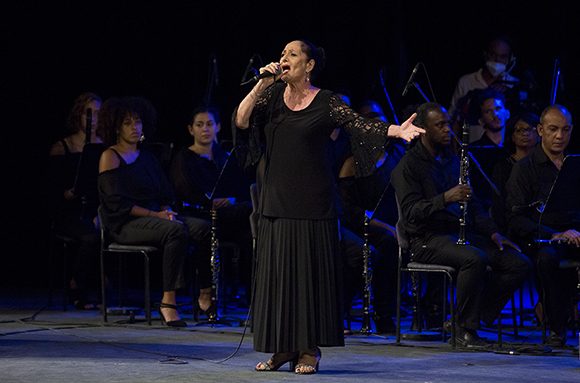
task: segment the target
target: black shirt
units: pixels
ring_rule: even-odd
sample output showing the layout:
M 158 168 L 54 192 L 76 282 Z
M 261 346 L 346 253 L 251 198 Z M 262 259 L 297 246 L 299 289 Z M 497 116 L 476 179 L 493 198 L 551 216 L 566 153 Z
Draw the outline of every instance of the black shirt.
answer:
M 99 193 L 105 226 L 109 227 L 113 232 L 118 233 L 126 222 L 136 218 L 130 215 L 132 209 L 135 205 L 158 212 L 163 206 L 172 205 L 174 197 L 171 186 L 160 163 L 154 155 L 141 148 L 139 155 L 134 162 L 127 164 L 121 156 L 115 151 L 120 161 L 120 167 L 103 172 L 99 175 L 98 182 Z
M 435 159 L 419 140 L 403 157 L 392 173 L 392 181 L 401 210 L 400 226 L 409 237 L 421 237 L 430 233 L 443 234 L 458 234 L 461 210 L 457 202 L 445 205 L 444 193 L 458 184 L 460 165 L 458 156 L 448 151 L 441 155 L 440 159 Z M 494 222 L 483 209 L 478 199 L 475 195 L 468 203 L 467 211 L 468 215 L 467 220 L 468 227 L 474 229 L 481 234 L 488 236 L 498 231 Z
M 174 188 L 177 201 L 182 204 L 184 202 L 191 206 L 196 206 L 202 208 L 209 208 L 209 198 L 215 189 L 213 198 L 224 198 L 235 197 L 237 201 L 249 201 L 249 184 L 238 165 L 236 159 L 215 143 L 212 147 L 213 160 L 203 157 L 186 147 L 182 148 L 176 155 L 171 165 L 171 178 Z
M 375 154 L 380 151 L 387 140 L 388 124 L 381 121 L 363 118 L 344 103 L 340 97 L 328 90 L 320 90 L 306 108 L 296 111 L 289 109 L 284 102 L 283 91 L 286 85 L 282 83 L 276 83 L 264 92 L 255 105 L 250 121 L 249 160 L 255 164 L 264 150 L 265 167 L 261 192 L 262 212 L 265 216 L 301 219 L 333 219 L 337 217 L 335 176 L 330 151 L 330 135 L 334 128 L 342 127 L 350 134 L 351 146 L 357 166 L 357 172 L 362 176 L 374 166 Z
M 405 147 L 401 144 L 391 141 L 387 148 L 384 162 L 377 167 L 374 173 L 369 176 L 357 178 L 353 177 L 345 177 L 339 180 L 339 184 L 341 199 L 344 209 L 344 225 L 351 230 L 360 233 L 363 231 L 365 211 L 373 212 L 375 208 L 377 209 L 374 213 L 373 217 L 394 226 L 398 218 L 394 189 L 390 183 L 392 170 L 393 170 L 405 153 Z
M 507 199 L 506 203 L 509 229 L 511 234 L 520 239 L 530 239 L 538 236 L 542 238 L 550 238 L 552 233 L 558 231 L 550 225 L 556 225 L 559 220 L 555 219 L 551 222 L 541 221 L 546 224 L 539 226 L 541 214 L 539 210 L 532 206 L 528 208 L 525 207 L 539 201 L 543 203 L 547 200 L 551 188 L 558 175 L 559 171 L 553 162 L 546 155 L 541 145 L 537 145 L 532 153 L 515 164 L 506 185 Z

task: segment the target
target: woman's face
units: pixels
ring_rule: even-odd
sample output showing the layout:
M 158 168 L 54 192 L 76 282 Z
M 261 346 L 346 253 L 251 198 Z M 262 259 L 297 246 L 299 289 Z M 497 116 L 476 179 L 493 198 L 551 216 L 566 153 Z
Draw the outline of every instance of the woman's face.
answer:
M 141 119 L 138 115 L 127 114 L 123 120 L 119 133 L 119 142 L 123 141 L 129 144 L 136 144 L 140 141 L 143 131 L 143 127 Z
M 525 121 L 520 119 L 515 123 L 514 127 L 514 131 L 512 137 L 513 142 L 516 147 L 524 149 L 529 149 L 533 147 L 537 144 L 539 136 L 537 132 L 536 127 L 530 126 L 530 124 Z
M 299 41 L 293 41 L 288 43 L 282 52 L 280 60 L 280 67 L 283 73 L 281 79 L 286 82 L 294 82 L 305 81 L 305 80 L 314 67 L 314 60 L 310 59 L 302 49 L 303 42 Z

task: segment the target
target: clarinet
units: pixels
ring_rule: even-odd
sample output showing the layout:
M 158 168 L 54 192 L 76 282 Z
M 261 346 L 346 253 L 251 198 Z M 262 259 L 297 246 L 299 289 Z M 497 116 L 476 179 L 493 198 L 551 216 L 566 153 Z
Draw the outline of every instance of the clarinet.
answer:
M 462 128 L 462 135 L 460 159 L 460 166 L 459 185 L 469 185 L 469 157 L 467 149 L 469 134 L 469 126 L 465 121 Z M 461 211 L 459 221 L 459 234 L 457 242 L 458 245 L 466 245 L 470 243 L 465 239 L 466 227 L 467 209 L 468 205 L 467 201 L 459 203 Z
M 370 307 L 371 295 L 371 287 L 372 275 L 370 247 L 368 237 L 369 217 L 365 212 L 364 229 L 363 260 L 363 280 L 364 284 L 363 293 L 363 320 L 360 333 L 367 335 L 372 334 L 371 323 Z
M 213 208 L 210 210 L 211 218 L 211 241 L 210 246 L 211 256 L 210 260 L 212 273 L 212 292 L 211 298 L 213 310 L 208 313 L 208 322 L 215 322 L 219 321 L 218 314 L 217 299 L 218 295 L 219 283 L 220 259 L 219 254 L 219 243 L 217 233 L 217 209 Z

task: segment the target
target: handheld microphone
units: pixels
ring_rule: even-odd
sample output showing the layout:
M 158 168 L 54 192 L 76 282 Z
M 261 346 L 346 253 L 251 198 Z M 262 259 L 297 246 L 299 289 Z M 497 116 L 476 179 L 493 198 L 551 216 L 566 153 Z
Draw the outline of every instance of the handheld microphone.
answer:
M 418 62 L 413 69 L 413 70 L 403 90 L 402 94 L 403 98 L 407 93 L 409 89 L 414 82 L 414 78 L 419 68 L 420 63 Z
M 267 71 L 262 72 L 264 73 L 257 74 L 245 82 L 244 82 L 240 85 L 245 85 L 251 83 L 260 81 L 262 79 L 276 76 L 282 73 L 280 69 L 274 73 Z

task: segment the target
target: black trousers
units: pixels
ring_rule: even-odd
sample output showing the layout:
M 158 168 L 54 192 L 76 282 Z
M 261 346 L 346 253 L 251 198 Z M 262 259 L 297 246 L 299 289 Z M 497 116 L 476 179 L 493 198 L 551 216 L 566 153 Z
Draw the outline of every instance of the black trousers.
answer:
M 564 335 L 567 323 L 572 313 L 571 311 L 574 288 L 574 282 L 577 281 L 576 269 L 561 269 L 559 266 L 560 261 L 565 258 L 580 257 L 580 250 L 571 246 L 561 245 L 555 245 L 553 246 L 544 246 L 538 249 L 535 254 L 535 262 L 540 284 L 539 294 L 544 293 L 546 306 L 544 309 L 550 329 L 554 331 L 560 335 Z
M 172 291 L 186 287 L 186 275 L 185 264 L 186 258 L 193 245 L 193 259 L 198 272 L 199 284 L 201 288 L 211 287 L 210 249 L 211 229 L 209 222 L 201 219 L 178 215 L 179 220 L 171 221 L 154 217 L 140 217 L 132 219 L 123 226 L 120 232 L 113 236 L 116 241 L 122 244 L 138 244 L 155 246 L 161 248 L 163 253 L 162 267 L 163 283 L 163 291 Z
M 414 238 L 411 243 L 411 248 L 414 254 L 414 258 L 417 262 L 447 265 L 454 267 L 457 271 L 456 282 L 457 300 L 457 322 L 460 326 L 471 329 L 479 329 L 481 320 L 490 325 L 499 314 L 516 289 L 522 284 L 532 267 L 531 261 L 525 255 L 505 246 L 502 252 L 490 239 L 479 236 L 469 236 L 470 245 L 456 245 L 457 235 L 429 234 L 422 238 Z M 487 266 L 491 266 L 492 272 L 488 275 Z

